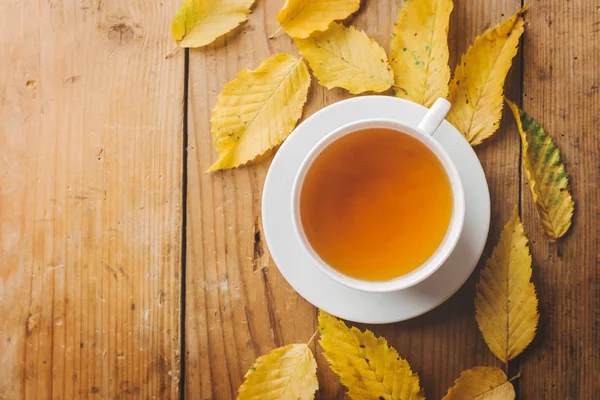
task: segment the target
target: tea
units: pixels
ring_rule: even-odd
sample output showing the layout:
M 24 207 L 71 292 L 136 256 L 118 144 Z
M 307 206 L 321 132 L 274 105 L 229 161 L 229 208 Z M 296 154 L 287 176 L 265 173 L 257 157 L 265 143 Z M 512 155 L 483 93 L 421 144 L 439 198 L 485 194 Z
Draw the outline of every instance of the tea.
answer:
M 440 161 L 426 145 L 407 134 L 391 129 L 378 128 L 358 131 L 344 136 L 331 144 L 314 160 L 305 178 L 300 195 L 300 218 L 305 233 L 314 251 L 330 266 L 347 275 L 361 280 L 378 281 L 389 280 L 408 273 L 423 264 L 436 250 L 443 241 L 451 219 L 453 204 L 452 191 L 449 179 Z

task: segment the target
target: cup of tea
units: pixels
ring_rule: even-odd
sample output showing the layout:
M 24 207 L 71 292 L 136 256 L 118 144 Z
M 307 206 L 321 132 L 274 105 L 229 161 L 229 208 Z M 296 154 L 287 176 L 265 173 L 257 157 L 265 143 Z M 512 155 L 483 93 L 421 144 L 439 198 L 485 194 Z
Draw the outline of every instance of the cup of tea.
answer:
M 295 178 L 292 191 L 292 218 L 295 232 L 305 251 L 326 275 L 343 285 L 366 292 L 386 292 L 404 289 L 415 285 L 433 274 L 446 260 L 453 251 L 462 231 L 465 214 L 465 202 L 462 184 L 458 172 L 449 155 L 433 136 L 451 106 L 445 99 L 438 99 L 417 126 L 388 119 L 365 119 L 345 125 L 329 133 L 312 148 L 304 159 Z

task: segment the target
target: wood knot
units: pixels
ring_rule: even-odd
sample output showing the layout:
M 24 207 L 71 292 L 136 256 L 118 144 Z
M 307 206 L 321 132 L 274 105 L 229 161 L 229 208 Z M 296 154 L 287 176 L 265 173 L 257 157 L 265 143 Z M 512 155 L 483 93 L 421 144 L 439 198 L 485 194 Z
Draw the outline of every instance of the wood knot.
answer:
M 30 313 L 27 318 L 25 324 L 26 337 L 28 338 L 32 335 L 33 331 L 37 329 L 38 325 L 37 325 L 39 318 L 40 314 L 38 313 L 32 314 Z
M 123 21 L 116 23 L 112 24 L 108 30 L 108 39 L 119 44 L 125 44 L 131 42 L 137 38 L 137 37 L 141 37 L 141 28 L 138 24 L 130 22 Z
M 265 253 L 261 233 L 259 221 L 259 217 L 256 217 L 254 225 L 253 236 L 253 255 L 252 259 L 253 271 L 255 272 L 265 267 L 264 258 Z

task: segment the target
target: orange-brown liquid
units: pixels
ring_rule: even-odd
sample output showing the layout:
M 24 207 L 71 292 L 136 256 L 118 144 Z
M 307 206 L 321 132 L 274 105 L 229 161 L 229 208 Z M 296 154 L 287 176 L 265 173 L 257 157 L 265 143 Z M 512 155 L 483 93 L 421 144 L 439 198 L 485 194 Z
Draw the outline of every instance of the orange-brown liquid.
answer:
M 328 265 L 349 276 L 363 280 L 378 281 L 393 279 L 413 270 L 425 262 L 441 244 L 450 222 L 453 207 L 452 192 L 448 177 L 440 161 L 424 144 L 408 135 L 394 130 L 380 128 L 358 131 L 343 137 L 326 148 L 314 161 L 306 177 L 301 191 L 300 206 L 301 222 L 306 235 L 313 249 Z

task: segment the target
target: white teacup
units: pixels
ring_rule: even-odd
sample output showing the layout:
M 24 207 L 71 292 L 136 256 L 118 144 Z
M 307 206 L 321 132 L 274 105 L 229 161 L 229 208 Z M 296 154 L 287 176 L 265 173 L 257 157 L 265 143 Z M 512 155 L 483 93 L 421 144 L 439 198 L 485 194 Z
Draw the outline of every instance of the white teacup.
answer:
M 324 273 L 337 282 L 351 288 L 367 292 L 387 292 L 401 290 L 415 285 L 424 280 L 435 272 L 447 259 L 455 248 L 463 228 L 465 213 L 465 202 L 462 184 L 458 172 L 449 155 L 432 136 L 443 120 L 450 108 L 450 103 L 444 99 L 439 98 L 417 126 L 411 126 L 397 121 L 385 119 L 371 119 L 354 122 L 343 126 L 331 132 L 318 142 L 305 157 L 295 178 L 292 190 L 292 218 L 294 229 L 304 249 Z M 446 172 L 452 189 L 453 205 L 452 214 L 446 235 L 437 249 L 424 263 L 409 273 L 387 281 L 369 281 L 357 279 L 344 274 L 325 263 L 313 249 L 310 244 L 303 229 L 300 216 L 300 196 L 305 177 L 313 162 L 323 150 L 340 138 L 351 133 L 370 128 L 388 128 L 407 134 L 417 139 L 426 146 L 438 158 Z

